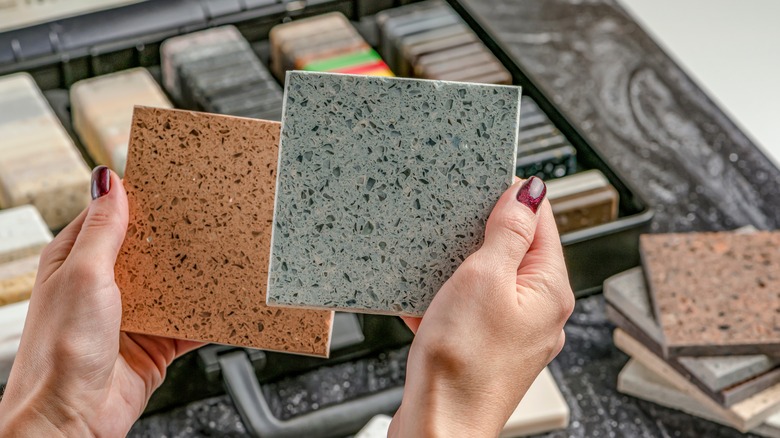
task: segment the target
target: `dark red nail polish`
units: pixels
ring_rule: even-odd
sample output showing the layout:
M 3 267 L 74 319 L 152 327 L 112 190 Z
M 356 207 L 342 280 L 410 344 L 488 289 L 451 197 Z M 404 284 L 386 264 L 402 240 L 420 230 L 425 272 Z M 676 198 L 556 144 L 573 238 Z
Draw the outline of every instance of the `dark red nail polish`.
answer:
M 110 171 L 108 167 L 100 165 L 93 169 L 91 184 L 91 195 L 93 200 L 108 194 L 110 190 Z
M 532 212 L 536 213 L 546 194 L 546 185 L 541 179 L 535 176 L 533 176 L 525 181 L 520 188 L 517 195 L 517 200 L 528 207 Z

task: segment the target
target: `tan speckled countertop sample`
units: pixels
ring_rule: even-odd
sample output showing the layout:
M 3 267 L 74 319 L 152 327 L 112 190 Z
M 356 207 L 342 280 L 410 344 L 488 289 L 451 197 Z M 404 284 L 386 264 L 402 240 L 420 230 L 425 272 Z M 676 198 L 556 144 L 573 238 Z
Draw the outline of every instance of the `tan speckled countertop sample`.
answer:
M 127 236 L 116 264 L 116 280 L 123 294 L 123 330 L 142 333 L 319 356 L 327 356 L 333 312 L 270 308 L 265 305 L 265 299 L 278 152 L 280 123 L 184 111 L 135 107 L 127 167 L 124 184 L 128 192 L 130 219 Z

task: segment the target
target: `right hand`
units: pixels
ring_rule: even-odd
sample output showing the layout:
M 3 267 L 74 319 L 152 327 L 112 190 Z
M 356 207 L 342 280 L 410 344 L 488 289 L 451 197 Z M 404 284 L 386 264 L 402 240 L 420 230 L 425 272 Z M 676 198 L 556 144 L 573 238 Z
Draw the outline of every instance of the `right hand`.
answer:
M 466 260 L 438 292 L 422 319 L 404 318 L 416 335 L 408 357 L 407 377 L 402 404 L 391 425 L 389 437 L 437 436 L 478 438 L 498 436 L 507 420 L 540 372 L 561 350 L 564 344 L 563 326 L 573 310 L 574 298 L 569 283 L 558 233 L 549 202 L 544 198 L 546 189 L 541 179 L 533 178 L 522 184 L 516 183 L 502 195 L 489 218 L 483 246 Z

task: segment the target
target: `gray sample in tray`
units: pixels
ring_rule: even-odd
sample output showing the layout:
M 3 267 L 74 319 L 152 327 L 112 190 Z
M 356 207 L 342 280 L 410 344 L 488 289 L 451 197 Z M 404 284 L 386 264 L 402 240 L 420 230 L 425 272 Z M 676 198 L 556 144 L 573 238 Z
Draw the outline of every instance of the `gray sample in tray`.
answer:
M 338 309 L 364 312 L 421 316 L 438 290 L 465 258 L 480 246 L 488 216 L 499 197 L 511 185 L 515 166 L 521 88 L 515 87 L 290 71 L 286 82 L 268 292 L 268 305 Z

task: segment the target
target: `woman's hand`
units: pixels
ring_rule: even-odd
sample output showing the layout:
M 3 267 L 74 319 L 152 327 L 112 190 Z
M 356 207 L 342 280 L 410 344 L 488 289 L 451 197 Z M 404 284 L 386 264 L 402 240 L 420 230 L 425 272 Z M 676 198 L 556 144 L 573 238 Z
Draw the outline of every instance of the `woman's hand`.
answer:
M 422 319 L 404 318 L 416 335 L 408 357 L 407 376 L 402 406 L 394 417 L 389 437 L 437 436 L 446 437 L 496 437 L 538 374 L 562 349 L 564 342 L 563 326 L 573 310 L 574 298 L 569 284 L 558 233 L 549 203 L 544 199 L 546 188 L 539 178 L 531 178 L 522 184 L 516 183 L 500 198 L 489 219 L 483 246 L 463 263 L 437 294 Z
M 198 343 L 120 332 L 122 311 L 119 291 L 114 281 L 114 264 L 125 235 L 128 221 L 128 207 L 125 191 L 117 175 L 102 166 L 93 171 L 92 193 L 94 200 L 86 210 L 57 236 L 43 252 L 18 353 L 0 407 L 0 431 L 21 436 L 125 436 L 134 422 L 141 414 L 151 394 L 163 381 L 167 366 L 178 356 L 197 347 Z

